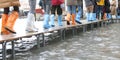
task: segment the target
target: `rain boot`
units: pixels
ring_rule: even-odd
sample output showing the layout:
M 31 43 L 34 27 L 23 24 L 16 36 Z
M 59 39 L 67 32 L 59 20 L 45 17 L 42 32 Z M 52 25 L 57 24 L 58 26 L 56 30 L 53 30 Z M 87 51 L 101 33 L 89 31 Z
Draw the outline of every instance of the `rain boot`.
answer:
M 70 25 L 70 22 L 71 14 L 68 13 L 67 16 L 66 21 L 67 19 L 67 25 Z
M 50 25 L 51 27 L 55 27 L 54 21 L 55 19 L 55 17 L 53 13 L 50 17 Z
M 81 18 L 81 11 L 78 11 L 77 15 L 76 13 L 76 18 L 75 19 L 76 23 L 81 24 L 80 20 Z
M 92 20 L 95 21 L 96 21 L 96 13 L 93 13 L 93 17 Z
M 88 19 L 89 22 L 93 21 L 93 17 L 94 19 L 93 14 L 94 13 L 90 13 L 89 16 L 89 21 Z
M 26 31 L 29 32 L 35 32 L 39 30 L 35 27 L 35 18 L 34 14 L 30 13 L 28 13 L 27 20 L 26 25 L 27 23 L 26 27 Z
M 107 13 L 107 18 L 110 19 L 112 18 L 110 13 Z
M 17 34 L 16 33 L 13 28 L 16 20 L 17 20 L 17 19 L 19 15 L 17 11 L 13 11 L 8 18 L 5 28 L 7 30 L 11 33 Z
M 5 28 L 8 18 L 8 14 L 2 14 L 2 24 L 1 31 L 1 35 L 6 35 L 10 33 L 5 29 Z
M 90 17 L 90 13 L 87 13 L 86 18 L 89 23 Z
M 75 14 L 72 14 L 72 25 L 73 25 L 77 24 L 75 22 Z
M 45 29 L 46 29 L 50 28 L 49 23 L 49 15 L 47 14 L 44 15 L 43 27 Z
M 59 26 L 60 26 L 64 25 L 62 23 L 62 15 L 58 15 L 58 22 Z

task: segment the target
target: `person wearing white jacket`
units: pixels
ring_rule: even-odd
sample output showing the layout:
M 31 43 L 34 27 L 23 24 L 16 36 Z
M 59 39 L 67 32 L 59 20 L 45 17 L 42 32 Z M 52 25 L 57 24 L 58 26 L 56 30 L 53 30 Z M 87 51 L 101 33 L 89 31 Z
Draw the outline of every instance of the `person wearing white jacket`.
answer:
M 28 32 L 34 32 L 38 31 L 38 28 L 36 28 L 35 23 L 35 15 L 34 17 L 35 12 L 36 2 L 36 0 L 29 0 L 29 3 L 30 9 L 27 17 L 26 28 L 25 30 Z

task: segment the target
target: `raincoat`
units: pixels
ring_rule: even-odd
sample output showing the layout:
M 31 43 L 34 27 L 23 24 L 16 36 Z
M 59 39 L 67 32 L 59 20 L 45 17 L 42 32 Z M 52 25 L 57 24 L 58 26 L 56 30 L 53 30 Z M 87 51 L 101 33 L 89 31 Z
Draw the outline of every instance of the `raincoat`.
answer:
M 0 0 L 0 8 L 3 8 L 13 6 L 20 6 L 20 4 L 19 0 Z

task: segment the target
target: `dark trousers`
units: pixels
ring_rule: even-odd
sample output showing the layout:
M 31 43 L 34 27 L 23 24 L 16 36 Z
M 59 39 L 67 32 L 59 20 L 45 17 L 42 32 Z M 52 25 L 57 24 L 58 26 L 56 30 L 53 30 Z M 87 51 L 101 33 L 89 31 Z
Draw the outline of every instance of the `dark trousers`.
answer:
M 52 5 L 51 10 L 51 14 L 54 14 L 54 16 L 57 9 L 57 14 L 60 15 L 62 15 L 62 7 L 61 9 L 60 5 Z
M 9 11 L 9 7 L 5 8 L 4 7 L 4 12 L 2 13 L 7 14 L 8 14 L 10 10 Z M 14 10 L 12 11 L 16 11 L 19 12 L 19 7 L 17 6 L 13 6 Z

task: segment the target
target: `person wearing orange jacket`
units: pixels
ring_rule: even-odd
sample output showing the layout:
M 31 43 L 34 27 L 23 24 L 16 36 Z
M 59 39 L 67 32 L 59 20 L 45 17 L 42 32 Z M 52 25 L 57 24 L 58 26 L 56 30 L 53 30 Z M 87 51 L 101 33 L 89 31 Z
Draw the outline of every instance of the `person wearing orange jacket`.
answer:
M 19 8 L 20 4 L 19 0 L 1 0 L 0 3 L 0 8 L 4 8 L 4 11 L 2 15 L 2 21 L 1 34 L 3 35 L 10 34 L 11 33 L 16 34 L 15 30 L 13 28 L 17 18 L 19 17 Z M 13 10 L 9 15 L 10 10 L 9 7 L 11 7 L 12 5 L 14 9 Z

